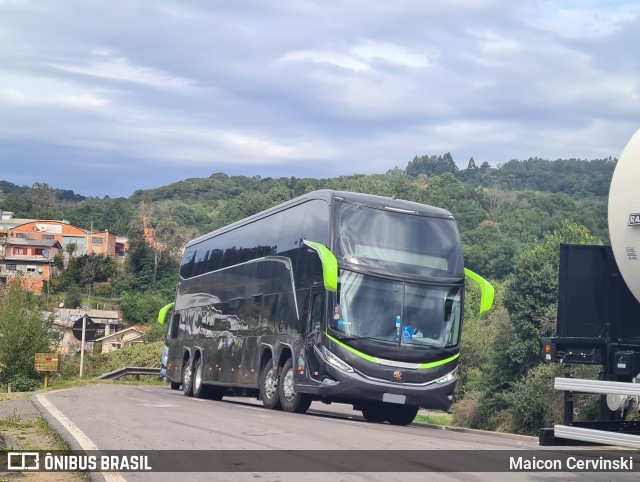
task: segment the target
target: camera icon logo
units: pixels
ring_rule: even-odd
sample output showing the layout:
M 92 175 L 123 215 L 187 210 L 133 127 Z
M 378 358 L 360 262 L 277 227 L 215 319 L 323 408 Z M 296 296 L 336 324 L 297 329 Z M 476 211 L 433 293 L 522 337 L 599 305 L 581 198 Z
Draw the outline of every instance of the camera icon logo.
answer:
M 7 469 L 14 471 L 37 471 L 40 467 L 39 461 L 40 455 L 38 452 L 8 452 Z

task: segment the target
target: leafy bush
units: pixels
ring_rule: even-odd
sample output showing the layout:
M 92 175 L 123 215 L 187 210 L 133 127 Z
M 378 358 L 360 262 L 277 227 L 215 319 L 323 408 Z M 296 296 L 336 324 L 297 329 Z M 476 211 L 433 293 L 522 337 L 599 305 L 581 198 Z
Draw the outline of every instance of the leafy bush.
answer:
M 0 344 L 0 383 L 6 384 L 18 377 L 34 379 L 39 376 L 34 368 L 34 353 L 44 353 L 49 352 L 51 346 L 56 343 L 55 337 L 56 333 L 51 330 L 52 318 L 44 318 L 39 306 L 39 297 L 23 289 L 18 278 L 5 290 L 0 290 Z
M 561 376 L 565 367 L 555 364 L 541 364 L 530 370 L 526 379 L 514 386 L 513 390 L 506 395 L 510 407 L 509 411 L 512 415 L 512 426 L 509 431 L 525 434 L 537 435 L 541 427 L 549 427 L 561 422 L 563 398 L 562 392 L 554 390 L 553 378 Z
M 453 425 L 474 428 L 480 427 L 480 414 L 478 409 L 479 403 L 477 398 L 478 394 L 468 394 L 465 398 L 457 402 L 453 406 L 453 416 L 452 421 Z
M 36 390 L 40 388 L 42 384 L 39 380 L 28 377 L 24 375 L 16 375 L 9 380 L 9 383 L 13 392 L 28 392 Z

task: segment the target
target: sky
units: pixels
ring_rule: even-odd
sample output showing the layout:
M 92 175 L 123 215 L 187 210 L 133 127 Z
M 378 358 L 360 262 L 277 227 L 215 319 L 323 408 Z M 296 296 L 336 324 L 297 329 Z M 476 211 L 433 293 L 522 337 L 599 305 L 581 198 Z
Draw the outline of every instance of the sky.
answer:
M 640 2 L 634 1 L 598 0 L 553 1 L 549 0 L 344 0 L 337 2 L 302 0 L 162 0 L 146 1 L 124 0 L 0 0 L 0 178 L 22 186 L 42 182 L 87 196 L 129 197 L 136 189 L 149 189 L 192 177 L 207 177 L 214 173 L 269 177 L 330 177 L 359 173 L 383 173 L 397 166 L 403 168 L 416 156 L 450 153 L 461 168 L 465 168 L 470 158 L 496 166 L 512 159 L 618 157 L 629 138 L 640 126 Z

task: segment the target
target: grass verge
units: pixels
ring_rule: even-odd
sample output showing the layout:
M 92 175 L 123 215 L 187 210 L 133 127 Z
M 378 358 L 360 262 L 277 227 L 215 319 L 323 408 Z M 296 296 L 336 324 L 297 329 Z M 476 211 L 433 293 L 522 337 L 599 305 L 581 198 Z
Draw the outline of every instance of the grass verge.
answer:
M 428 424 L 444 426 L 452 426 L 452 415 L 448 414 L 437 415 L 433 414 L 424 415 L 422 414 L 418 414 L 415 419 L 413 423 Z

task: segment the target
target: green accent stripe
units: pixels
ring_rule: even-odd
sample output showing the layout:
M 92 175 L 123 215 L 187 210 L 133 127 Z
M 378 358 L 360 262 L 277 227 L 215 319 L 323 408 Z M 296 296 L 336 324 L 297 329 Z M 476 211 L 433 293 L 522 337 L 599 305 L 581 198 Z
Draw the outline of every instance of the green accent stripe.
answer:
M 466 276 L 467 276 L 474 281 L 479 285 L 481 289 L 481 293 L 480 314 L 488 312 L 491 308 L 493 304 L 494 296 L 494 287 L 486 280 L 482 277 L 476 273 L 466 268 L 464 270 Z
M 169 303 L 160 309 L 158 316 L 157 322 L 160 324 L 164 324 L 166 315 L 169 310 L 174 307 L 175 303 Z
M 345 349 L 366 360 L 377 364 L 379 363 L 376 358 L 359 351 L 343 343 L 331 336 L 327 333 L 325 333 L 328 339 L 332 341 Z
M 451 357 L 441 360 L 433 362 L 426 363 L 420 364 L 418 368 L 421 369 L 425 369 L 432 368 L 446 364 L 455 360 L 460 356 L 460 352 Z
M 341 342 L 327 333 L 325 333 L 326 337 L 338 345 L 360 357 L 364 359 L 373 363 L 379 364 L 378 359 L 357 350 Z M 425 363 L 418 365 L 418 369 L 425 369 L 432 368 L 446 364 L 456 359 L 461 355 L 458 353 L 445 359 L 433 362 Z

